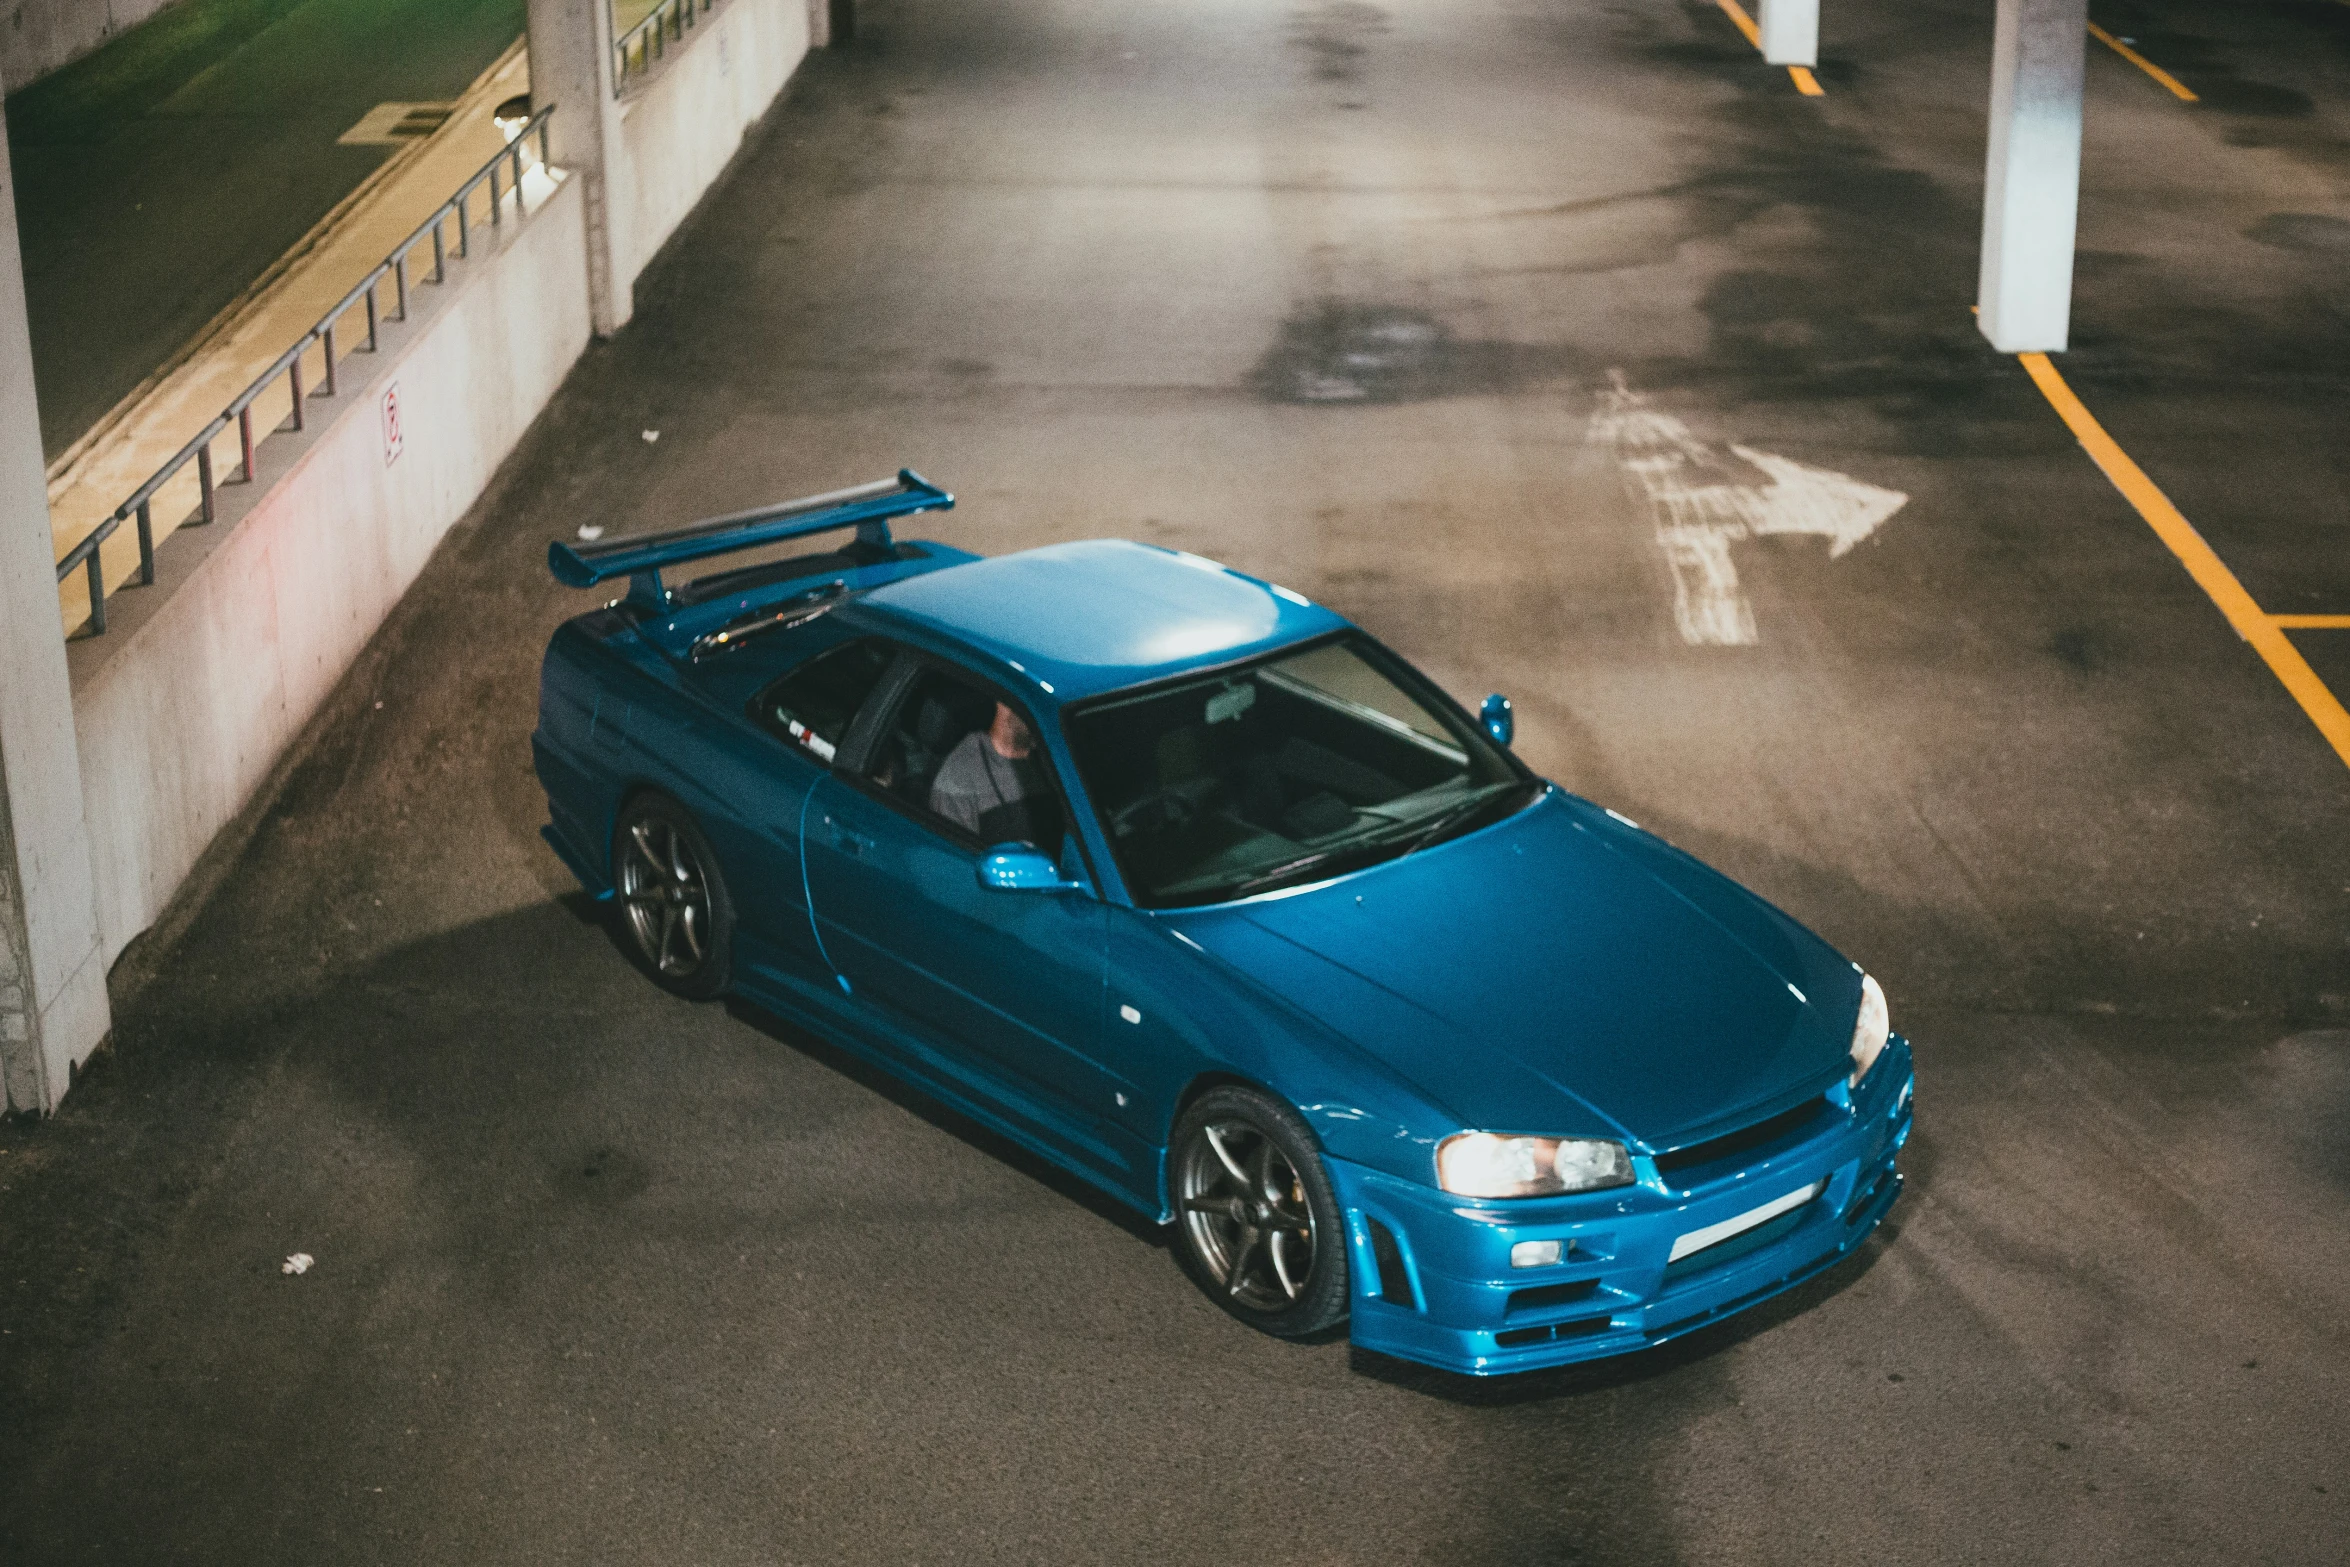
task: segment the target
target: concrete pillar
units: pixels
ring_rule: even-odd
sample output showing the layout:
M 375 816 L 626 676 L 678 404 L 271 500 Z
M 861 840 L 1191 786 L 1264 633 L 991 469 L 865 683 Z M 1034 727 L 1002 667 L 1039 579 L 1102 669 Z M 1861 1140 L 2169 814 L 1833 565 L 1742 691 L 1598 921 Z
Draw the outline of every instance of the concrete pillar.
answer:
M 599 336 L 610 337 L 633 315 L 633 282 L 638 260 L 629 252 L 627 214 L 635 191 L 614 88 L 613 27 L 609 0 L 526 0 L 533 110 L 553 104 L 557 111 L 549 126 L 552 161 L 583 181 L 592 327 Z
M 2061 352 L 2067 343 L 2078 198 L 2087 0 L 1997 0 L 1986 187 L 1978 303 L 1980 331 L 2002 352 Z
M 10 163 L 0 135 L 0 1080 L 9 1111 L 52 1111 L 70 1083 L 73 1071 L 103 1040 L 112 1024 L 99 936 L 76 734 L 59 607 Z
M 1818 0 L 1760 0 L 1758 23 L 1762 52 L 1767 63 L 1812 67 L 1817 64 L 1818 26 Z

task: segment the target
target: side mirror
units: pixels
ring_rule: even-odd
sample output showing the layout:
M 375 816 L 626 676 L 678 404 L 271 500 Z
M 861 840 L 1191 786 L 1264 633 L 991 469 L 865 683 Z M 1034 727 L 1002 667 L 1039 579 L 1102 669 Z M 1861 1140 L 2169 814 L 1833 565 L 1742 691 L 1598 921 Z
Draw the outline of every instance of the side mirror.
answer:
M 980 887 L 990 890 L 1058 892 L 1081 890 L 1082 884 L 1064 877 L 1058 865 L 1041 851 L 1026 843 L 1004 843 L 990 848 L 978 861 L 977 876 Z
M 1514 736 L 1514 712 L 1512 702 L 1499 692 L 1487 696 L 1482 702 L 1479 715 L 1484 728 L 1490 737 L 1499 745 L 1510 746 Z

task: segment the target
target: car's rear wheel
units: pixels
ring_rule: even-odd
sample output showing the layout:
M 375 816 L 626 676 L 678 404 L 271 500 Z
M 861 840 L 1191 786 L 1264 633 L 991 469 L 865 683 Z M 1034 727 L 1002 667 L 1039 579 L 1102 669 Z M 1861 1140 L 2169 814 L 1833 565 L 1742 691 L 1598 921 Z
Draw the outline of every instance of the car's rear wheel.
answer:
M 1323 1331 L 1346 1318 L 1348 1303 L 1348 1276 L 1341 1216 L 1311 1130 L 1287 1105 L 1253 1089 L 1230 1085 L 1205 1092 L 1178 1120 L 1170 1151 L 1170 1186 L 1177 1212 L 1178 1254 L 1196 1284 L 1240 1320 L 1277 1337 L 1299 1337 Z
M 724 880 L 707 840 L 685 809 L 665 796 L 639 795 L 625 808 L 615 838 L 614 865 L 615 900 L 626 936 L 651 976 L 668 990 L 695 999 L 712 999 L 725 991 L 730 977 L 733 910 Z

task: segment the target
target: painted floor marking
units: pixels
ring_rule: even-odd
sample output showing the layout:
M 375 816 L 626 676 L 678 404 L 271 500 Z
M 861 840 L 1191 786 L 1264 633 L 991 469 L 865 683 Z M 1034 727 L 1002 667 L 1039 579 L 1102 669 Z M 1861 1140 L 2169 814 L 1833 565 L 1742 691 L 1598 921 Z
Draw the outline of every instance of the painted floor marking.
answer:
M 1758 50 L 1762 48 L 1759 28 L 1737 0 L 1717 0 L 1718 5 L 1746 38 L 1750 44 Z
M 396 101 L 378 104 L 349 129 L 336 138 L 338 144 L 398 146 L 429 136 L 451 117 L 454 107 L 453 103 Z
M 2350 622 L 2350 617 L 2271 616 L 2263 612 L 2193 526 L 2100 425 L 2042 352 L 2016 356 L 2043 394 L 2103 472 L 2182 563 L 2243 639 L 2259 654 L 2342 759 L 2350 766 L 2350 715 L 2285 635 L 2285 623 L 2307 619 Z
M 1738 0 L 1716 0 L 1717 4 L 1753 47 L 1760 51 L 1762 44 L 1758 26 Z M 1824 92 L 1811 69 L 1803 66 L 1788 66 L 1789 75 L 1800 94 L 1807 96 L 1825 96 Z
M 2086 28 L 2090 34 L 2166 88 L 2182 101 L 2191 103 L 2199 101 L 2197 95 L 2169 73 L 2147 59 L 2129 45 L 2091 21 Z
M 1630 390 L 1621 370 L 1610 370 L 1612 388 L 1602 392 L 1585 434 L 1589 444 L 1609 446 L 1634 496 L 1647 506 L 1655 537 L 1674 575 L 1676 628 L 1691 645 L 1754 645 L 1759 639 L 1753 611 L 1740 586 L 1731 552 L 1733 542 L 1765 534 L 1808 533 L 1827 538 L 1831 558 L 1842 556 L 1903 507 L 1908 496 L 1734 443 L 1728 449 L 1739 462 L 1728 462 L 1693 436 L 1677 417 L 1650 409 L 1646 396 Z M 1769 477 L 1766 485 L 1744 482 L 1740 464 Z
M 2272 623 L 2282 629 L 2325 629 L 2350 630 L 2350 614 L 2335 615 L 2321 614 L 2282 614 L 2269 616 Z

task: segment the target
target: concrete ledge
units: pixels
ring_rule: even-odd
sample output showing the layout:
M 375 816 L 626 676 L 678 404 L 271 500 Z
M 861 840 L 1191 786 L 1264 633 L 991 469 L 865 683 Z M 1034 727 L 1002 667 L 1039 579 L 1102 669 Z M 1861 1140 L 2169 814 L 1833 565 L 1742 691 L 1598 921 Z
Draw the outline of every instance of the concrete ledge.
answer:
M 521 223 L 477 227 L 474 258 L 451 262 L 446 284 L 411 289 L 412 319 L 384 326 L 379 353 L 344 359 L 338 398 L 312 401 L 310 429 L 263 442 L 256 483 L 223 487 L 218 521 L 177 532 L 157 549 L 158 583 L 109 598 L 109 634 L 72 643 L 68 651 L 104 960 L 110 964 L 156 918 L 216 833 L 239 813 L 410 584 L 441 537 L 466 512 L 554 392 L 589 339 L 589 315 L 580 182 L 566 179 Z M 383 400 L 396 387 L 402 440 L 388 458 Z
M 8 8 L 4 28 L 0 28 L 0 89 L 10 93 L 91 52 L 115 36 L 160 11 L 173 0 L 18 0 Z
M 216 838 L 248 808 L 447 532 L 477 500 L 587 344 L 591 329 L 587 180 L 565 177 L 522 222 L 475 226 L 475 257 L 450 263 L 447 284 L 413 286 L 410 321 L 384 324 L 379 351 L 340 360 L 340 396 L 309 401 L 310 429 L 261 442 L 255 483 L 222 487 L 216 523 L 178 529 L 157 546 L 157 584 L 110 596 L 108 634 L 71 643 L 68 652 L 102 963 L 108 967 L 161 915 Z M 776 98 L 809 47 L 808 0 L 728 0 L 620 103 L 629 175 L 613 203 L 617 246 L 631 278 L 684 221 Z M 396 387 L 402 437 L 397 456 L 387 456 L 385 394 Z

